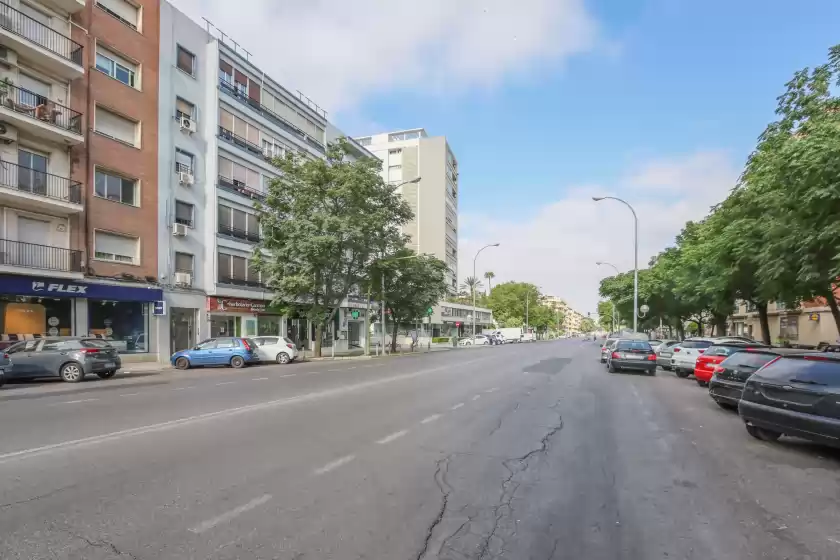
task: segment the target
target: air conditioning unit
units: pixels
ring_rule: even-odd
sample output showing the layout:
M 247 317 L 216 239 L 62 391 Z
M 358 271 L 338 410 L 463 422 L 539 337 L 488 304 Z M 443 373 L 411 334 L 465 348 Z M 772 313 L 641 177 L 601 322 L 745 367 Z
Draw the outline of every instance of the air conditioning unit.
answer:
M 185 272 L 176 272 L 174 276 L 175 276 L 175 284 L 179 286 L 191 286 L 192 282 L 192 277 L 191 273 Z
M 6 144 L 10 144 L 18 140 L 18 132 L 16 128 L 11 126 L 4 122 L 0 122 L 0 143 Z
M 174 236 L 187 236 L 187 226 L 183 224 L 174 223 L 172 232 Z
M 183 171 L 179 171 L 178 174 L 179 184 L 188 186 L 194 184 L 194 177 L 191 173 Z
M 193 119 L 189 117 L 182 116 L 180 119 L 180 127 L 182 131 L 187 131 L 190 133 L 196 132 L 196 125 Z

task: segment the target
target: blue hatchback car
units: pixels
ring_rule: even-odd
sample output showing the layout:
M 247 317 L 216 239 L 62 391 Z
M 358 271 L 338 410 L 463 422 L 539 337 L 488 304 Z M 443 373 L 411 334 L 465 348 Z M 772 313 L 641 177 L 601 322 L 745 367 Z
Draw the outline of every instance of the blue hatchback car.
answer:
M 171 356 L 170 360 L 173 366 L 179 369 L 187 369 L 198 366 L 230 366 L 236 368 L 241 368 L 251 363 L 259 363 L 256 343 L 250 339 L 237 337 L 221 337 L 207 340 L 197 344 L 194 348 L 177 352 Z

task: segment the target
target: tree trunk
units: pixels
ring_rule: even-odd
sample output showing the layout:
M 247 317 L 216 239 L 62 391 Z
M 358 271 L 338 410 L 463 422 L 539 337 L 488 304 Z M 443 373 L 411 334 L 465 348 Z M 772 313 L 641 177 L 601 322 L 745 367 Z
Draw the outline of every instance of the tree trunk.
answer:
M 685 333 L 684 324 L 682 318 L 678 318 L 675 325 L 676 330 L 677 334 L 677 338 L 682 341 L 685 337 Z
M 832 314 L 839 336 L 840 334 L 840 308 L 838 307 L 838 303 L 833 291 L 833 286 L 830 286 L 826 298 Z M 836 342 L 834 341 L 830 341 L 831 343 Z
M 714 336 L 726 336 L 727 320 L 727 316 L 717 313 L 713 314 L 714 328 Z
M 322 341 L 323 325 L 320 323 L 316 324 L 315 332 L 314 351 L 314 355 L 317 357 L 321 357 L 322 345 Z
M 769 322 L 767 311 L 767 302 L 755 303 L 759 316 L 760 325 L 762 340 L 765 344 L 770 345 L 771 341 Z
M 395 321 L 394 323 L 394 327 L 392 332 L 391 345 L 391 352 L 392 354 L 396 352 L 397 336 L 397 330 L 396 325 L 399 324 Z

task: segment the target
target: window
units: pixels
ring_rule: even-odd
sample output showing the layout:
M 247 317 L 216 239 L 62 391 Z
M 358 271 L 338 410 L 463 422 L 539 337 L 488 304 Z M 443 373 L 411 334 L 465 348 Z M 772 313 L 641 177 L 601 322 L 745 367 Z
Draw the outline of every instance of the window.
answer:
M 149 315 L 148 310 L 149 304 L 145 302 L 88 300 L 89 333 L 103 339 L 116 349 L 120 354 L 133 353 L 144 353 L 148 351 L 147 341 L 149 330 Z
M 194 156 L 190 153 L 176 147 L 176 153 L 175 158 L 176 172 L 192 173 L 194 166 Z
M 692 349 L 704 349 L 708 348 L 713 345 L 711 341 L 685 341 L 679 345 L 681 348 Z
M 137 180 L 122 177 L 102 170 L 97 169 L 95 173 L 95 196 L 124 204 L 138 206 L 137 187 Z
M 179 120 L 183 118 L 195 119 L 195 106 L 191 103 L 179 97 L 176 100 L 176 116 Z
M 123 0 L 96 0 L 96 5 L 100 8 L 126 25 L 134 29 L 138 29 L 139 19 L 139 9 L 135 6 Z
M 222 253 L 218 253 L 218 282 L 223 283 L 251 286 L 261 286 L 259 273 L 252 266 L 248 258 L 239 256 Z
M 48 164 L 48 158 L 44 155 L 21 149 L 18 150 L 18 166 L 17 175 L 18 189 L 43 195 L 47 195 L 47 177 L 46 173 Z
M 783 381 L 788 385 L 795 385 L 794 379 L 800 382 L 807 383 L 811 382 L 816 385 L 831 385 L 836 386 L 840 380 L 840 362 L 829 359 L 824 360 L 810 359 L 806 357 L 784 357 L 768 365 L 757 374 L 764 378 Z
M 233 339 L 227 338 L 221 338 L 216 341 L 216 348 L 233 348 L 237 346 Z
M 101 107 L 97 106 L 95 110 L 95 128 L 96 132 L 123 143 L 137 147 L 138 143 L 138 123 Z
M 96 259 L 131 264 L 137 264 L 139 260 L 138 255 L 139 239 L 132 237 L 101 231 L 94 231 L 94 250 Z
M 175 201 L 175 223 L 182 224 L 193 228 L 194 216 L 194 205 L 180 201 Z
M 218 173 L 220 177 L 229 181 L 238 186 L 245 186 L 257 192 L 262 192 L 261 177 L 259 173 L 223 157 L 219 157 Z
M 220 233 L 234 237 L 254 242 L 259 241 L 259 226 L 257 216 L 235 208 L 219 205 L 218 209 L 219 229 Z
M 137 65 L 123 58 L 100 45 L 97 45 L 96 60 L 96 68 L 103 73 L 133 88 L 138 87 L 136 83 Z
M 422 136 L 420 131 L 412 131 L 408 132 L 389 134 L 389 142 L 401 141 L 418 139 Z
M 193 255 L 185 253 L 177 252 L 175 254 L 175 272 L 182 272 L 193 273 L 193 265 L 194 259 Z
M 393 165 L 388 167 L 388 183 L 395 183 L 400 181 L 403 179 L 402 166 L 400 165 Z
M 360 145 L 364 147 L 368 146 L 372 144 L 372 138 L 370 137 L 363 137 L 365 138 L 360 138 L 356 139 L 357 143 Z
M 195 67 L 195 56 L 190 52 L 179 45 L 177 48 L 177 67 L 181 70 L 194 77 Z
M 389 155 L 393 156 L 402 154 L 402 149 L 400 148 L 396 149 L 390 149 L 389 151 Z

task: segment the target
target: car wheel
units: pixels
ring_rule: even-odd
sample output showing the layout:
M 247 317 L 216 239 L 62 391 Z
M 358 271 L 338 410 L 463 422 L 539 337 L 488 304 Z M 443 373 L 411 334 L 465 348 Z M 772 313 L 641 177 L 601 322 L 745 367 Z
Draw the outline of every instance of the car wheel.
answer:
M 716 403 L 719 407 L 728 411 L 732 411 L 737 410 L 737 407 L 728 403 L 726 403 L 721 401 L 715 400 Z M 749 428 L 748 426 L 748 430 L 749 432 Z
M 5 381 L 5 377 L 4 375 L 0 375 L 0 387 L 2 387 L 4 385 Z
M 116 373 L 116 370 L 108 370 L 110 371 L 96 373 L 101 379 L 108 379 L 114 377 Z
M 75 362 L 70 362 L 62 366 L 59 373 L 62 380 L 66 382 L 77 383 L 84 379 L 84 372 L 82 366 Z
M 651 369 L 647 372 L 649 376 L 655 376 L 656 374 L 656 369 L 654 368 L 655 369 Z
M 671 367 L 669 366 L 661 366 L 663 370 L 667 371 L 671 371 Z
M 290 363 L 291 360 L 289 355 L 285 352 L 281 352 L 277 354 L 276 360 L 278 364 L 286 364 Z
M 236 369 L 243 368 L 245 365 L 245 360 L 240 356 L 235 356 L 230 359 L 230 365 L 234 368 L 238 368 Z
M 689 375 L 688 371 L 681 369 L 677 368 L 674 370 L 678 378 L 687 378 Z
M 617 371 L 617 369 L 610 363 L 608 366 L 608 371 L 611 373 L 616 373 Z
M 698 379 L 696 381 L 699 386 L 702 387 L 708 387 L 708 382 Z
M 189 360 L 185 357 L 179 357 L 175 362 L 175 367 L 180 370 L 185 370 L 190 368 L 190 364 Z
M 782 434 L 779 432 L 772 431 L 749 424 L 747 424 L 746 427 L 748 433 L 757 439 L 764 441 L 771 442 L 778 440 Z

